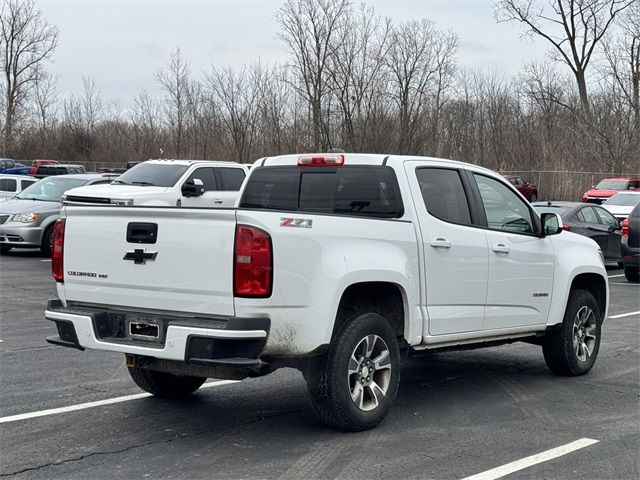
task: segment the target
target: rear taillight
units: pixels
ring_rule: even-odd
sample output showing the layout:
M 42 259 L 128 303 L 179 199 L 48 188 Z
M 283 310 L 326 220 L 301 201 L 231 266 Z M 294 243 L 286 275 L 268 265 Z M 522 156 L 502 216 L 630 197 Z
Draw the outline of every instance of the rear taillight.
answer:
M 236 227 L 234 251 L 234 295 L 238 297 L 270 297 L 272 290 L 272 244 L 270 235 L 264 231 L 254 227 L 240 225 Z
M 52 275 L 57 282 L 64 282 L 64 277 L 63 263 L 64 255 L 64 246 L 65 224 L 65 219 L 58 219 L 54 225 L 52 235 Z
M 622 222 L 622 228 L 621 233 L 623 237 L 628 237 L 629 235 L 629 221 L 628 219 L 624 219 Z
M 311 154 L 307 155 L 301 155 L 298 160 L 298 166 L 340 166 L 344 165 L 345 156 L 341 154 Z
M 562 226 L 562 230 L 569 231 L 570 231 L 570 226 L 566 224 L 563 224 Z

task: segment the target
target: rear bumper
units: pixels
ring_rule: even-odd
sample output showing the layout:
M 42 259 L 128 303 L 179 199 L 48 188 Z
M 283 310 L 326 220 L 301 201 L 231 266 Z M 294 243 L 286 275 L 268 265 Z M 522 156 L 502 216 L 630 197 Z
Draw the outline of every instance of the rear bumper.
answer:
M 106 309 L 70 306 L 65 308 L 59 300 L 50 300 L 45 315 L 46 319 L 55 322 L 59 335 L 46 338 L 49 343 L 83 350 L 90 349 L 103 350 L 167 360 L 182 361 L 192 365 L 247 367 L 257 366 L 262 363 L 259 358 L 266 343 L 270 327 L 270 320 L 266 318 L 219 317 L 214 319 L 183 318 L 150 312 L 133 314 L 129 312 Z M 153 339 L 142 339 L 130 334 L 129 322 L 141 319 L 150 324 L 157 325 L 158 337 Z

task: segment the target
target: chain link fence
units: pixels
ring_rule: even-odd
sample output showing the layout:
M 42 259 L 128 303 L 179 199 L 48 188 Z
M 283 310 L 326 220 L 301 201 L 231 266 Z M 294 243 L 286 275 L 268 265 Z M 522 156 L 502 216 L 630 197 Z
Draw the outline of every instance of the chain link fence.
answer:
M 502 175 L 515 175 L 520 176 L 523 180 L 538 186 L 538 200 L 575 201 L 580 201 L 584 193 L 595 185 L 604 178 L 629 177 L 635 177 L 640 178 L 640 174 L 593 172 L 548 171 L 502 171 Z

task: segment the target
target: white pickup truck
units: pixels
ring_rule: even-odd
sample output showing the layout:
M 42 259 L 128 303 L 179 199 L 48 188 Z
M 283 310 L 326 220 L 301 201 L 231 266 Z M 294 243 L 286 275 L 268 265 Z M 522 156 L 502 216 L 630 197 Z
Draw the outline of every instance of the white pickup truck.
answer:
M 63 201 L 70 204 L 95 203 L 130 206 L 134 205 L 215 208 L 234 207 L 240 188 L 249 170 L 249 166 L 231 162 L 196 160 L 150 160 L 141 163 L 128 170 L 111 183 L 97 186 L 81 187 L 71 190 L 63 197 Z
M 47 338 L 50 343 L 76 348 L 123 352 L 133 380 L 143 389 L 159 396 L 180 397 L 196 391 L 208 377 L 235 379 L 264 375 L 280 367 L 297 367 L 306 378 L 313 407 L 325 423 L 342 430 L 371 429 L 387 415 L 398 388 L 404 352 L 489 346 L 520 340 L 541 345 L 547 365 L 558 375 L 580 375 L 589 372 L 597 357 L 608 301 L 608 283 L 601 253 L 593 240 L 563 231 L 557 214 L 538 215 L 524 198 L 500 175 L 473 165 L 431 158 L 345 154 L 312 154 L 260 159 L 253 166 L 235 208 L 167 208 L 154 206 L 66 205 L 54 233 L 52 267 L 59 299 L 50 301 L 45 316 L 56 323 L 58 336 Z

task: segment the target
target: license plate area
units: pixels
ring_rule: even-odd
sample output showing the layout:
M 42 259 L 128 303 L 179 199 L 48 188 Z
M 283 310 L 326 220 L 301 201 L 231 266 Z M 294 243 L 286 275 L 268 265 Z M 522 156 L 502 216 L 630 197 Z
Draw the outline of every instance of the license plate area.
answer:
M 160 337 L 160 326 L 154 319 L 132 316 L 128 320 L 128 333 L 131 338 L 137 340 L 158 341 Z

